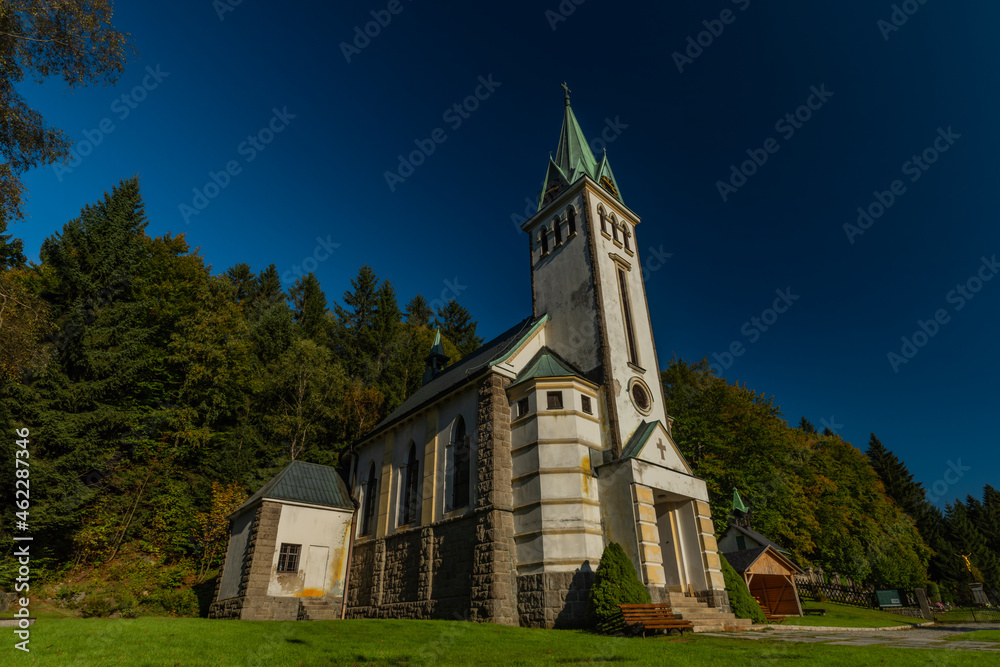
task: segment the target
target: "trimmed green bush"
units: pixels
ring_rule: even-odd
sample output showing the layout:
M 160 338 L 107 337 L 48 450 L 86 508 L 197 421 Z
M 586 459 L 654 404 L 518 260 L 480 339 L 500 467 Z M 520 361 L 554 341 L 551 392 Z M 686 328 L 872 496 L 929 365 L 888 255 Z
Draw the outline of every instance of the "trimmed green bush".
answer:
M 939 603 L 942 601 L 940 592 L 939 588 L 937 584 L 933 582 L 926 583 L 926 591 L 928 598 L 931 603 Z
M 767 623 L 766 618 L 761 608 L 751 594 L 744 580 L 720 553 L 719 557 L 721 562 L 723 575 L 732 613 L 738 618 L 750 619 L 754 623 Z
M 588 597 L 588 612 L 597 630 L 603 633 L 613 634 L 624 629 L 624 621 L 620 610 L 617 605 L 651 603 L 651 596 L 639 579 L 635 568 L 620 545 L 611 541 L 605 548 Z

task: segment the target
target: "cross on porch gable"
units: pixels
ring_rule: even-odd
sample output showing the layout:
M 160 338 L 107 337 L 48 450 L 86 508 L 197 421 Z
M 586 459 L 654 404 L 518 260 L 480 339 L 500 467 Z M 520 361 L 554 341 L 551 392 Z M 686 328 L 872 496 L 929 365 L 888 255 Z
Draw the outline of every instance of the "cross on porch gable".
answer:
M 661 456 L 661 460 L 665 460 L 665 456 L 666 448 L 662 441 L 662 439 L 658 439 L 657 449 L 658 448 L 659 449 Z

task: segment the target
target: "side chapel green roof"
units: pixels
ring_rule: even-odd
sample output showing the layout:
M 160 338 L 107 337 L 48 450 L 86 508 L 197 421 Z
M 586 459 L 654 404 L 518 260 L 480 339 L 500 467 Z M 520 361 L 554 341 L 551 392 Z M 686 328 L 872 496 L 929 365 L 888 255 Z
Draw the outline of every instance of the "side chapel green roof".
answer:
M 519 373 L 514 384 L 518 384 L 532 379 L 541 378 L 572 377 L 583 377 L 580 373 L 570 368 L 555 356 L 548 352 L 543 352 L 537 356 L 535 360 Z
M 291 462 L 234 512 L 232 517 L 261 499 L 285 500 L 354 511 L 354 507 L 345 483 L 333 467 L 295 460 Z

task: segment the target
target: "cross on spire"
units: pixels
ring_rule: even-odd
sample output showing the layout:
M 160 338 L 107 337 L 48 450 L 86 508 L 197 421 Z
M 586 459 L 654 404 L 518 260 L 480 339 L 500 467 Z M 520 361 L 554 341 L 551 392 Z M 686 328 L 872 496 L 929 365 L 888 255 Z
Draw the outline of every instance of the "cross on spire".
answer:
M 570 106 L 570 96 L 571 91 L 568 87 L 567 83 L 563 82 L 561 85 L 564 91 L 565 106 Z

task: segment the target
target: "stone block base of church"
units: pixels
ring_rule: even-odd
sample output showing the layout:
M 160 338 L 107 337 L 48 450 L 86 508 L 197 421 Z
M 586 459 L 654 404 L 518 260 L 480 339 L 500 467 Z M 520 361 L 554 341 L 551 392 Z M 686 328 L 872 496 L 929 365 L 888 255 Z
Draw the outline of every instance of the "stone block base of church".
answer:
M 706 603 L 709 607 L 716 608 L 725 613 L 731 613 L 731 608 L 727 592 L 724 590 L 707 590 L 695 593 L 695 597 L 699 600 Z
M 212 603 L 209 612 L 209 618 L 218 619 L 262 620 L 295 621 L 300 617 L 300 603 L 298 598 L 263 596 L 256 596 L 250 600 L 244 597 L 230 599 Z
M 579 628 L 586 627 L 587 596 L 593 581 L 593 572 L 556 572 L 522 575 L 517 577 L 518 589 L 518 608 L 520 625 L 524 627 L 545 628 Z

